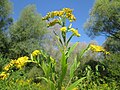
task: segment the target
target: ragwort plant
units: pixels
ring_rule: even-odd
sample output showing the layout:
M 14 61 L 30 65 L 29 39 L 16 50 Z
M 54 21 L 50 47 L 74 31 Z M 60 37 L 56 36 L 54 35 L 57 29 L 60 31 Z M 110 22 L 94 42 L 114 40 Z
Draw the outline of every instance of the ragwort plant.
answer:
M 70 48 L 69 44 L 71 40 L 74 36 L 80 37 L 80 33 L 79 35 L 78 30 L 72 27 L 72 22 L 76 20 L 75 16 L 73 14 L 73 10 L 72 10 L 69 8 L 63 8 L 62 10 L 49 12 L 44 18 L 43 16 L 43 20 L 51 20 L 48 24 L 47 26 L 50 27 L 56 25 L 54 24 L 58 24 L 62 27 L 60 28 L 61 34 L 61 36 L 59 36 L 54 30 L 54 33 L 58 39 L 59 43 L 58 44 L 59 49 L 62 55 L 60 61 L 60 68 L 61 68 L 59 72 L 61 72 L 57 75 L 56 74 L 58 73 L 54 72 L 53 72 L 57 77 L 57 80 L 53 79 L 55 80 L 50 79 L 50 76 L 49 78 L 45 78 L 47 82 L 48 81 L 51 85 L 51 90 L 53 90 L 57 88 L 58 90 L 62 90 L 60 89 L 63 88 L 66 90 L 70 90 L 75 89 L 80 82 L 87 77 L 84 77 L 75 81 L 74 83 L 71 83 L 72 78 L 73 80 L 75 70 L 79 67 L 80 63 L 80 61 L 77 61 L 75 57 L 74 62 L 72 65 L 70 69 L 70 74 L 69 72 L 70 77 L 69 81 L 67 85 L 68 86 L 65 86 L 63 85 L 64 79 L 65 78 L 68 67 L 68 60 L 70 55 L 77 45 L 79 43 L 77 42 L 72 46 Z M 105 50 L 105 49 L 100 46 L 94 45 L 90 44 L 92 45 L 88 45 L 88 47 L 80 53 L 79 57 L 82 58 L 82 57 L 86 51 L 88 51 L 90 48 L 92 51 L 99 52 L 103 52 L 107 54 L 108 54 L 110 53 Z M 67 38 L 66 36 L 68 32 L 72 32 L 72 33 L 68 39 Z M 68 26 L 66 25 L 67 21 L 69 21 L 69 25 Z M 55 64 L 54 67 L 56 66 Z
M 65 78 L 68 66 L 68 59 L 71 53 L 77 45 L 79 43 L 76 43 L 72 46 L 70 47 L 68 46 L 70 41 L 71 40 L 73 36 L 75 36 L 79 37 L 81 35 L 78 32 L 78 30 L 74 28 L 72 28 L 72 22 L 76 20 L 75 16 L 71 13 L 74 11 L 68 8 L 63 8 L 62 10 L 49 12 L 44 18 L 43 16 L 43 20 L 47 20 L 54 19 L 53 21 L 49 22 L 47 26 L 50 27 L 56 25 L 54 24 L 58 24 L 62 27 L 60 28 L 61 34 L 61 36 L 57 35 L 57 34 L 54 30 L 54 33 L 58 39 L 59 43 L 58 42 L 58 46 L 62 55 L 60 61 L 60 67 L 61 69 L 57 79 L 55 82 L 56 83 L 49 81 L 52 83 L 55 90 L 56 90 L 56 87 L 59 90 L 61 90 L 61 88 L 64 88 L 67 90 L 71 90 L 76 87 L 79 82 L 83 79 L 85 78 L 83 78 L 81 79 L 72 84 L 71 83 L 72 77 L 73 79 L 75 69 L 79 66 L 79 62 L 78 64 L 76 59 L 70 70 L 70 78 L 67 86 L 65 87 L 64 87 L 63 82 L 64 82 L 64 78 Z M 68 32 L 72 32 L 71 36 L 67 39 L 66 35 Z M 66 24 L 67 18 L 70 23 L 69 27 L 68 25 L 67 27 Z M 52 90 L 53 90 L 53 88 L 51 88 Z
M 75 76 L 74 74 L 75 70 L 79 67 L 80 63 L 80 61 L 77 61 L 77 57 L 75 57 L 74 61 L 71 67 L 70 68 L 69 77 L 70 75 L 69 80 L 67 83 L 67 85 L 64 85 L 63 81 L 64 82 L 68 67 L 68 62 L 69 56 L 70 56 L 72 52 L 75 48 L 77 46 L 78 42 L 71 46 L 69 46 L 69 44 L 71 40 L 74 36 L 80 37 L 80 35 L 78 32 L 78 30 L 72 27 L 72 22 L 76 20 L 75 16 L 73 14 L 73 10 L 72 10 L 69 8 L 63 8 L 62 10 L 49 12 L 44 18 L 43 16 L 43 20 L 50 20 L 50 22 L 48 22 L 47 27 L 50 27 L 56 25 L 54 24 L 58 24 L 61 26 L 60 30 L 61 32 L 60 37 L 54 30 L 54 33 L 59 42 L 57 43 L 60 51 L 62 55 L 61 54 L 60 63 L 60 71 L 56 71 L 57 64 L 56 66 L 57 61 L 52 57 L 48 55 L 42 51 L 39 50 L 35 50 L 31 55 L 29 59 L 27 56 L 26 56 L 19 58 L 16 60 L 12 60 L 9 64 L 4 67 L 4 71 L 6 72 L 2 72 L 0 75 L 0 79 L 4 80 L 5 79 L 9 76 L 9 73 L 14 67 L 18 69 L 22 69 L 22 67 L 24 67 L 26 63 L 30 63 L 29 62 L 37 64 L 41 69 L 42 67 L 43 73 L 44 71 L 44 76 L 38 77 L 36 78 L 38 79 L 45 80 L 50 88 L 50 90 L 76 90 L 78 89 L 77 86 L 80 82 L 86 78 L 87 77 L 83 77 L 79 79 L 78 79 L 74 82 L 72 82 L 72 80 Z M 99 52 L 103 52 L 107 54 L 109 54 L 101 46 L 93 45 L 89 44 L 86 49 L 82 50 L 80 53 L 79 57 L 82 58 L 82 57 L 86 51 L 88 51 L 90 48 L 92 51 Z M 72 33 L 68 39 L 67 37 L 67 33 L 70 32 Z M 68 27 L 66 24 L 68 20 L 69 24 Z

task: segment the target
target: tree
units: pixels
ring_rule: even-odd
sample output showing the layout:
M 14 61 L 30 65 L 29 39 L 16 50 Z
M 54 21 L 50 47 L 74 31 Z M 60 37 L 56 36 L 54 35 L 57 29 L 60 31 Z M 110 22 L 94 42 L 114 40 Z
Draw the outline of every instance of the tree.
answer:
M 8 53 L 8 42 L 7 33 L 6 35 L 9 26 L 10 26 L 13 20 L 12 19 L 10 15 L 11 15 L 11 9 L 12 11 L 11 2 L 10 4 L 9 0 L 0 0 L 0 53 L 4 54 Z
M 96 0 L 96 1 L 92 9 L 90 14 L 90 18 L 88 20 L 85 24 L 85 29 L 87 34 L 91 37 L 100 36 L 98 35 L 103 35 L 107 36 L 107 40 L 105 41 L 104 46 L 108 51 L 110 51 L 111 54 L 108 57 L 104 58 L 103 62 L 107 69 L 108 73 L 106 80 L 106 81 L 111 82 L 115 81 L 119 87 L 119 83 L 118 78 L 120 78 L 119 71 L 120 71 L 118 67 L 119 66 L 120 66 L 119 60 L 120 62 L 120 56 L 119 58 L 120 54 L 120 0 Z
M 120 40 L 120 0 L 96 0 L 96 1 L 90 13 L 90 17 L 85 24 L 85 27 L 84 25 L 87 34 L 91 37 L 102 35 L 104 35 L 108 37 L 109 36 L 111 36 L 112 37 Z
M 33 5 L 28 5 L 22 12 L 20 17 L 18 21 L 13 24 L 10 29 L 11 46 L 10 50 L 12 58 L 15 57 L 13 58 L 20 56 L 26 55 L 30 53 L 34 50 L 36 49 L 40 49 L 40 47 L 42 43 L 43 38 L 47 30 L 46 29 L 46 24 L 43 20 L 42 22 L 42 18 L 36 10 L 36 7 Z
M 109 77 L 108 81 L 110 82 L 114 81 L 117 82 L 117 86 L 120 86 L 120 80 L 119 82 L 120 74 L 120 53 L 112 53 L 114 54 L 110 54 L 109 58 L 107 58 L 107 59 L 103 61 L 104 65 L 106 65 L 108 73 L 108 79 Z
M 108 38 L 107 39 L 103 45 L 107 51 L 114 53 L 119 53 L 120 51 L 120 43 L 119 39 L 115 39 L 110 37 Z

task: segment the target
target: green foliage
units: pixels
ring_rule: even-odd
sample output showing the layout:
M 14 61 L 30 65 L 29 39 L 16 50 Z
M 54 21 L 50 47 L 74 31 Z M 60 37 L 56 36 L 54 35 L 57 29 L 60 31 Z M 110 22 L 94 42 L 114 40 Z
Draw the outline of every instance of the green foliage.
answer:
M 120 43 L 119 39 L 115 39 L 110 37 L 108 38 L 107 39 L 103 45 L 106 49 L 108 51 L 114 53 L 119 53 L 120 51 Z
M 120 65 L 120 53 L 114 53 L 116 54 L 112 54 L 107 58 L 106 59 L 104 62 L 107 67 L 108 71 L 109 72 L 108 77 L 112 79 L 110 80 L 114 80 L 118 82 L 119 85 L 120 83 L 119 79 L 120 77 L 120 67 L 119 69 Z
M 42 45 L 42 40 L 44 36 L 47 31 L 46 29 L 46 25 L 44 21 L 42 21 L 42 18 L 36 10 L 35 6 L 34 5 L 30 5 L 26 7 L 22 12 L 20 17 L 18 21 L 13 24 L 10 29 L 10 33 L 11 43 L 10 51 L 12 58 L 14 58 L 20 56 L 27 55 L 32 52 L 32 51 L 36 49 L 40 49 L 41 43 Z
M 11 76 L 10 75 L 9 79 L 5 80 L 0 80 L 0 89 L 3 90 L 19 90 L 23 89 L 24 90 L 29 90 L 27 89 L 32 90 L 42 90 L 40 89 L 44 90 L 48 90 L 48 86 L 44 83 L 45 84 L 37 83 L 33 82 L 31 79 L 27 79 L 26 76 L 28 74 L 25 75 L 24 71 L 15 71 L 17 72 L 13 72 Z
M 4 56 L 0 54 L 0 71 L 2 71 L 3 66 L 11 60 L 9 58 L 5 58 Z
M 91 37 L 100 36 L 98 35 L 103 35 L 107 36 L 107 40 L 105 42 L 103 46 L 111 53 L 108 57 L 103 57 L 105 56 L 99 55 L 103 58 L 99 58 L 102 59 L 102 64 L 104 64 L 106 70 L 102 76 L 106 77 L 104 79 L 105 83 L 104 84 L 96 85 L 96 86 L 91 88 L 93 88 L 97 87 L 96 90 L 119 90 L 120 86 L 118 79 L 120 76 L 119 77 L 120 72 L 119 68 L 120 52 L 120 20 L 120 0 L 96 0 L 96 1 L 90 13 L 90 17 L 86 23 L 85 24 L 85 29 L 87 34 Z M 91 67 L 93 71 L 94 64 L 91 64 Z
M 86 33 L 90 36 L 92 37 L 100 35 L 111 36 L 115 38 L 120 39 L 119 33 L 120 35 L 120 17 L 119 19 L 120 15 L 120 1 L 118 0 L 96 0 L 96 1 L 90 13 L 90 17 L 86 23 L 85 24 Z
M 5 75 L 9 74 L 8 78 L 3 79 L 5 80 L 0 80 L 0 89 L 3 90 L 22 90 L 20 89 L 27 90 L 66 90 L 118 90 L 120 85 L 120 81 L 119 80 L 120 76 L 119 63 L 120 58 L 119 51 L 119 42 L 113 38 L 109 38 L 105 44 L 109 48 L 111 52 L 117 52 L 114 54 L 112 54 L 108 57 L 104 56 L 107 61 L 96 61 L 104 59 L 98 56 L 102 55 L 88 50 L 90 49 L 90 43 L 86 48 L 86 44 L 81 50 L 78 42 L 74 44 L 70 44 L 71 39 L 75 36 L 81 36 L 76 29 L 72 28 L 72 22 L 76 19 L 72 13 L 71 9 L 67 8 L 61 9 L 64 11 L 57 11 L 48 13 L 43 19 L 48 20 L 46 19 L 52 18 L 56 19 L 56 22 L 48 22 L 48 27 L 58 24 L 63 28 L 57 27 L 62 31 L 56 31 L 54 27 L 53 33 L 51 38 L 46 32 L 46 23 L 42 19 L 41 15 L 38 14 L 34 5 L 30 5 L 25 8 L 22 12 L 20 18 L 10 27 L 9 36 L 5 34 L 4 30 L 8 30 L 7 29 L 12 20 L 9 16 L 11 8 L 8 1 L 4 0 L 5 1 L 0 1 L 0 5 L 5 7 L 5 9 L 1 9 L 0 13 L 0 31 L 0 35 L 1 33 L 0 40 L 0 73 L 1 71 L 0 78 L 3 78 L 2 73 L 6 71 Z M 118 0 L 105 0 L 107 1 L 101 0 L 97 0 L 91 12 L 91 17 L 87 23 L 87 28 L 91 31 L 87 33 L 91 36 L 98 35 L 102 33 L 106 33 L 112 37 L 119 38 L 119 22 L 120 22 L 118 9 L 120 5 Z M 23 69 L 10 68 L 8 71 L 2 70 L 3 66 L 8 63 L 10 59 L 3 57 L 7 51 L 9 54 L 10 58 L 16 58 L 20 56 L 29 55 L 29 59 L 25 62 Z M 47 44 L 49 46 L 47 51 L 46 45 L 42 42 L 45 38 L 49 38 Z M 31 52 L 37 49 L 39 53 L 38 55 L 34 56 Z M 42 46 L 46 48 L 44 50 L 48 52 L 46 53 L 43 51 L 39 51 Z M 15 64 L 22 64 L 22 62 L 16 62 L 9 64 L 11 66 Z M 71 36 L 67 39 L 67 32 L 72 32 Z M 66 27 L 66 21 L 70 21 L 70 25 Z M 10 42 L 8 38 L 8 37 L 10 37 Z M 3 11 L 6 10 L 6 12 Z
M 8 28 L 11 24 L 12 23 L 12 19 L 10 15 L 11 15 L 11 8 L 12 10 L 11 3 L 8 1 L 10 0 L 0 0 L 0 54 L 4 54 L 4 57 L 7 52 L 8 54 L 8 48 L 9 42 L 8 44 L 9 41 L 8 40 L 7 33 L 6 33 L 8 29 Z
M 91 66 L 88 65 L 86 66 L 84 71 L 82 73 L 84 77 L 85 75 L 86 79 L 85 79 L 81 82 L 79 84 L 79 88 L 83 90 L 119 90 L 119 84 L 115 81 L 106 81 L 108 80 L 108 77 L 104 75 L 105 76 L 101 75 L 105 72 L 103 72 L 105 68 L 104 67 L 104 66 L 98 64 L 93 68 L 95 68 L 95 72 L 91 67 Z M 103 71 L 101 73 L 100 67 L 101 67 Z M 106 79 L 107 77 L 107 80 Z

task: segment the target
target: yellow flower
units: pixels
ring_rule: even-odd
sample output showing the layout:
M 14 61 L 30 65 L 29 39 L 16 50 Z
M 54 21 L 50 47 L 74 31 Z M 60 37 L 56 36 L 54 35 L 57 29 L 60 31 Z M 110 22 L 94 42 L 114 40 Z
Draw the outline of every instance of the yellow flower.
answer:
M 91 50 L 97 52 L 104 52 L 106 54 L 110 54 L 110 53 L 106 51 L 103 47 L 96 45 L 91 44 L 90 47 Z
M 60 30 L 64 32 L 66 32 L 67 28 L 68 27 L 62 27 Z
M 73 28 L 69 29 L 72 31 L 75 36 L 80 37 L 80 34 L 77 32 L 79 31 Z
M 73 9 L 72 11 L 70 8 L 63 8 L 62 10 L 66 13 L 72 13 Z
M 48 14 L 41 19 L 44 20 L 50 20 L 48 19 L 53 18 L 57 16 L 61 17 L 65 17 L 71 21 L 69 22 L 72 22 L 76 20 L 75 16 L 72 14 L 73 10 L 69 8 L 63 8 L 63 9 L 58 11 L 54 11 L 47 13 Z M 56 24 L 52 24 L 52 26 L 54 25 Z M 51 24 L 51 23 L 50 22 L 50 24 Z
M 9 74 L 10 73 L 2 72 L 0 75 L 0 79 L 4 80 L 6 77 L 7 79 L 7 77 Z
M 111 53 L 106 51 L 105 54 L 109 54 Z
M 7 64 L 3 69 L 3 70 L 8 71 L 11 66 L 11 64 Z
M 57 16 L 63 16 L 64 15 L 64 11 L 59 11 L 59 15 Z
M 15 60 L 11 60 L 11 62 L 4 67 L 3 70 L 7 71 L 11 68 L 9 67 L 12 67 L 15 62 Z
M 66 19 L 67 17 L 70 21 L 71 22 L 76 20 L 75 16 L 73 14 L 69 13 L 67 13 L 66 15 Z
M 49 20 L 47 19 L 51 18 L 50 13 L 51 12 L 47 13 L 48 14 L 44 17 L 42 17 L 42 20 Z
M 51 12 L 50 13 L 50 18 L 54 18 L 55 16 L 59 16 L 59 11 L 53 11 Z
M 26 56 L 18 58 L 15 62 L 15 66 L 19 69 L 21 69 L 25 64 L 28 60 L 28 58 L 29 57 Z
M 77 20 L 76 19 L 74 15 L 72 13 L 70 17 L 70 22 Z
M 54 11 L 47 13 L 47 15 L 41 19 L 46 20 L 48 20 L 50 18 L 54 18 L 56 16 L 63 16 L 64 15 L 64 11 Z
M 51 12 L 50 13 L 50 18 L 54 18 L 55 16 L 59 16 L 59 11 L 53 11 Z
M 36 56 L 42 53 L 38 50 L 36 50 L 32 52 L 32 56 Z
M 100 52 L 104 52 L 105 50 L 103 47 L 96 45 L 91 44 L 90 47 L 92 51 Z

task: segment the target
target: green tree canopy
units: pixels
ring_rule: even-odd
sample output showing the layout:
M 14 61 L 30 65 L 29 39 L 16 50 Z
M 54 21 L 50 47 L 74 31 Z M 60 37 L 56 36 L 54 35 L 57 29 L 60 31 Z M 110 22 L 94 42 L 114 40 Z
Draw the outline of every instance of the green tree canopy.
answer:
M 33 5 L 28 5 L 22 12 L 20 17 L 17 22 L 16 22 L 11 26 L 10 31 L 11 42 L 11 46 L 10 50 L 12 54 L 13 52 L 12 56 L 16 57 L 29 54 L 30 53 L 34 50 L 36 49 L 40 49 L 40 46 L 43 38 L 46 32 L 46 24 L 43 20 L 42 22 L 42 18 L 36 10 L 36 7 Z
M 7 40 L 7 36 L 6 33 L 8 29 L 8 28 L 11 24 L 12 22 L 11 13 L 12 7 L 10 2 L 8 1 L 10 0 L 0 0 L 0 53 L 5 54 L 7 51 L 8 53 L 8 49 L 7 45 L 8 47 L 7 43 L 8 44 Z
M 89 18 L 85 24 L 85 27 L 84 25 L 87 34 L 91 37 L 102 35 L 104 35 L 108 37 L 109 36 L 119 39 L 120 39 L 120 0 L 96 0 L 96 1 L 90 13 L 90 17 Z
M 119 39 L 115 39 L 110 37 L 108 38 L 107 39 L 103 45 L 107 51 L 115 53 L 119 53 L 120 51 L 120 43 Z

